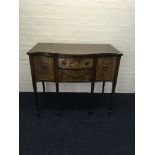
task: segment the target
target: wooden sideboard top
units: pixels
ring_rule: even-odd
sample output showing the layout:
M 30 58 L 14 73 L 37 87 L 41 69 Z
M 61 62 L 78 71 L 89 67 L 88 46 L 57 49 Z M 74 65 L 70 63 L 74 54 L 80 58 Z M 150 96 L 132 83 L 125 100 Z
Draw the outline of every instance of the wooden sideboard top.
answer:
M 115 55 L 124 55 L 110 44 L 78 44 L 60 43 L 38 43 L 30 50 L 29 50 L 27 54 L 29 55 L 34 54 L 62 54 L 77 55 L 81 55 L 86 54 L 84 55 L 94 54 L 98 54 Z

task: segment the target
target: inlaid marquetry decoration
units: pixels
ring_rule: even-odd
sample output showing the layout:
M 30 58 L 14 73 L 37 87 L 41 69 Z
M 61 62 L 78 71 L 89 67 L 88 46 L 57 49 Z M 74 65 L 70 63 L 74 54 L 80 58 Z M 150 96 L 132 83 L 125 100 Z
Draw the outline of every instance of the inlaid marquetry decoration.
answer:
M 62 68 L 89 68 L 93 67 L 93 58 L 59 58 L 58 61 L 59 67 Z
M 59 81 L 71 82 L 80 81 L 78 82 L 85 81 L 91 81 L 93 76 L 93 72 L 90 70 L 60 70 L 58 71 L 59 75 Z
M 109 114 L 111 114 L 112 110 L 113 94 L 115 93 L 115 89 L 117 81 L 117 78 L 119 67 L 121 57 L 123 54 L 115 48 L 109 44 L 75 44 L 53 43 L 38 43 L 27 53 L 29 56 L 31 71 L 33 88 L 35 96 L 36 114 L 39 114 L 40 112 L 37 94 L 37 82 L 42 82 L 43 88 L 43 93 L 45 93 L 45 82 L 50 81 L 55 83 L 56 92 L 59 93 L 59 82 L 91 82 L 91 88 L 90 92 L 93 94 L 96 81 L 97 82 L 103 82 L 102 87 L 102 93 L 104 93 L 104 88 L 105 82 L 112 82 L 112 86 L 111 95 L 110 101 L 108 105 L 109 110 Z M 90 102 L 89 111 L 90 115 L 92 112 L 92 102 Z M 61 108 L 58 101 L 58 106 L 57 113 L 60 114 Z

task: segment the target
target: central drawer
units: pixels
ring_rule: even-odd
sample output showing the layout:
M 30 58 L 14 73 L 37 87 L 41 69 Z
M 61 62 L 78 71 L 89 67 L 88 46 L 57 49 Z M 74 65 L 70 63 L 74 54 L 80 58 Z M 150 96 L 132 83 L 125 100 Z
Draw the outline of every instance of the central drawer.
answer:
M 58 67 L 61 68 L 65 68 L 69 69 L 69 68 L 73 69 L 73 68 L 77 69 L 75 68 L 81 69 L 92 68 L 93 66 L 93 58 L 76 57 L 66 58 L 66 57 L 64 58 L 58 58 Z
M 93 79 L 93 70 L 78 70 L 80 69 L 76 70 L 71 70 L 59 69 L 58 72 L 58 77 L 60 82 L 80 82 L 84 81 L 82 82 L 86 81 L 84 82 L 92 81 Z

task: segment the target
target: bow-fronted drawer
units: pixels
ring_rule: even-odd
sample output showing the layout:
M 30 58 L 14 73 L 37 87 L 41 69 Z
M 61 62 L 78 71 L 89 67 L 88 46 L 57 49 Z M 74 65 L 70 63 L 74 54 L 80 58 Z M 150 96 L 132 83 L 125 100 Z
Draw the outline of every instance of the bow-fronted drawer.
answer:
M 92 68 L 93 66 L 93 58 L 76 57 L 71 57 L 67 58 L 69 57 L 61 58 L 62 57 L 58 58 L 58 67 L 61 68 L 76 68 L 80 69 L 85 68 Z
M 58 70 L 58 73 L 59 81 L 70 82 L 77 82 L 88 81 L 92 81 L 93 75 L 93 71 L 91 70 L 65 70 L 62 69 Z

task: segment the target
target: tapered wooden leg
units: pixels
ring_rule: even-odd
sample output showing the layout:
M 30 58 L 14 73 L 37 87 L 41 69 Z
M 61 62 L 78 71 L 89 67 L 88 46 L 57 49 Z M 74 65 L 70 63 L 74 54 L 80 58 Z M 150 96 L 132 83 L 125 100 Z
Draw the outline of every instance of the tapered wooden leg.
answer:
M 35 100 L 36 114 L 37 115 L 41 114 L 40 113 L 39 105 L 38 100 L 37 86 L 36 82 L 33 82 L 33 87 Z
M 93 98 L 94 88 L 95 83 L 93 81 L 91 84 L 91 98 Z M 89 104 L 89 115 L 92 115 L 93 110 L 92 112 L 92 106 L 93 100 L 91 100 Z
M 103 81 L 102 89 L 102 93 L 104 93 L 105 81 Z
M 59 99 L 59 83 L 56 83 L 56 91 L 58 98 L 58 102 L 57 115 L 60 116 L 61 114 L 61 107 Z
M 111 115 L 112 111 L 113 98 L 114 96 L 116 86 L 116 82 L 113 82 L 112 85 L 112 90 L 109 104 L 109 115 Z
M 42 80 L 43 92 L 45 95 L 45 82 L 43 81 Z

